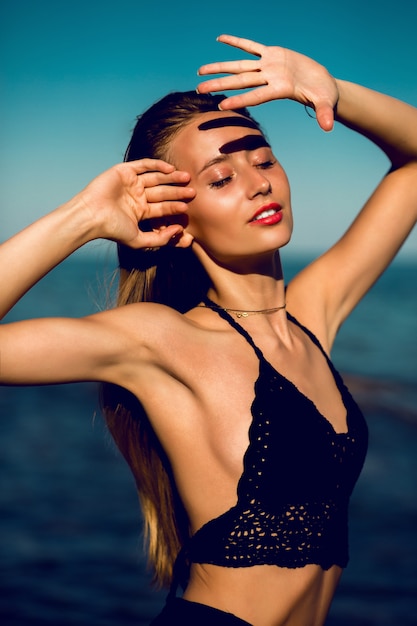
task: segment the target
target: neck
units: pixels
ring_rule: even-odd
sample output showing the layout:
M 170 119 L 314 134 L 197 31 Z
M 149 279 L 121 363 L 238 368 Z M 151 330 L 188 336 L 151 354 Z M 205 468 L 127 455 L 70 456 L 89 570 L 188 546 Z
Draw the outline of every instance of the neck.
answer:
M 207 295 L 214 303 L 224 308 L 245 311 L 271 309 L 283 305 L 285 298 L 285 289 L 282 268 L 278 251 L 268 263 L 261 263 L 256 266 L 246 267 L 243 272 L 241 266 L 236 272 L 236 269 L 215 263 L 203 263 L 212 281 L 212 286 Z

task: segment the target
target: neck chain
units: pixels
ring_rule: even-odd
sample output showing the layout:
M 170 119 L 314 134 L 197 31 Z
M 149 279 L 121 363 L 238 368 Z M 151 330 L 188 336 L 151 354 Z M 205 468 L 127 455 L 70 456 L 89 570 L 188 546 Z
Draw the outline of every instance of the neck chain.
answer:
M 204 303 L 197 306 L 204 307 L 212 309 L 219 309 L 225 311 L 225 312 L 234 314 L 238 318 L 245 318 L 252 315 L 261 315 L 274 313 L 278 311 L 286 308 L 286 303 L 280 306 L 272 308 L 257 310 L 244 310 L 228 308 L 222 307 L 213 303 L 208 304 Z

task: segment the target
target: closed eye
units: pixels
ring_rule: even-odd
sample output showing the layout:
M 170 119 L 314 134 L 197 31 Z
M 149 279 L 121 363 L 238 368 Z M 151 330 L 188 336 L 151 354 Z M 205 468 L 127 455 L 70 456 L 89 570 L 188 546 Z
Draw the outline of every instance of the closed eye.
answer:
M 272 160 L 268 160 L 261 163 L 255 164 L 255 168 L 256 167 L 263 170 L 266 169 L 268 169 L 272 167 L 276 164 L 276 161 Z
M 214 189 L 218 189 L 223 187 L 228 184 L 232 180 L 232 176 L 228 176 L 220 180 L 215 181 L 211 183 L 210 183 L 209 187 Z

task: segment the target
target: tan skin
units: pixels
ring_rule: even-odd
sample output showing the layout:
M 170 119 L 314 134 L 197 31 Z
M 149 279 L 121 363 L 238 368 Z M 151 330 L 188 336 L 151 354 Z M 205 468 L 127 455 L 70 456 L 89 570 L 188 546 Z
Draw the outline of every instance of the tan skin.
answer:
M 0 246 L 3 280 L 0 307 L 3 316 L 40 277 L 86 242 L 102 237 L 138 247 L 165 245 L 175 237 L 176 246 L 192 246 L 213 280 L 209 296 L 226 308 L 259 309 L 280 306 L 284 301 L 284 284 L 277 249 L 289 242 L 293 228 L 288 179 L 270 148 L 263 144 L 252 150 L 246 136 L 263 137 L 257 130 L 228 125 L 229 109 L 287 97 L 315 108 L 320 128 L 330 130 L 333 125 L 333 107 L 337 103 L 337 120 L 373 139 L 390 157 L 396 170 L 386 176 L 346 234 L 334 247 L 304 270 L 287 286 L 287 309 L 315 333 L 329 354 L 339 326 L 396 254 L 417 221 L 417 111 L 410 106 L 353 84 L 334 79 L 323 67 L 297 53 L 224 35 L 220 41 L 254 54 L 257 60 L 216 64 L 201 68 L 200 74 L 227 73 L 231 75 L 200 84 L 200 91 L 250 88 L 246 92 L 223 101 L 222 112 L 202 114 L 180 132 L 172 142 L 166 162 L 147 159 L 119 165 L 98 177 L 74 198 Z M 235 504 L 237 485 L 248 440 L 254 382 L 258 374 L 258 359 L 245 340 L 212 310 L 198 307 L 184 315 L 156 304 L 134 304 L 78 320 L 64 319 L 30 320 L 0 327 L 0 380 L 7 385 L 86 380 L 109 381 L 126 387 L 140 399 L 170 459 L 193 531 Z M 337 566 L 325 572 L 316 564 L 293 570 L 268 565 L 234 569 L 194 564 L 185 597 L 235 614 L 256 626 L 319 626 L 323 623 L 341 572 Z M 282 312 L 256 316 L 241 321 L 270 362 L 312 400 L 337 433 L 346 431 L 346 412 L 322 354 Z M 136 226 L 142 219 L 188 212 L 189 226 L 174 224 L 147 234 Z M 281 219 L 273 224 L 255 224 L 250 221 L 258 209 L 278 204 Z M 198 130 L 200 122 L 222 117 L 226 126 L 206 131 Z M 238 149 L 225 154 L 221 148 L 238 139 Z

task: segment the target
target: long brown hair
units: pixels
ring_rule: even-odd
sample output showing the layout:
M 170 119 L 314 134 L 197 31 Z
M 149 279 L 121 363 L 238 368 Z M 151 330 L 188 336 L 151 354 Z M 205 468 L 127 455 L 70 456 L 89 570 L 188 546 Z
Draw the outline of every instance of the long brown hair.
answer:
M 124 389 L 114 385 L 106 384 L 102 386 L 101 398 L 103 411 L 111 434 L 130 467 L 135 479 L 143 512 L 145 536 L 148 546 L 149 563 L 154 569 L 154 582 L 160 585 L 169 585 L 176 556 L 189 535 L 189 525 L 186 512 L 178 495 L 168 459 L 157 438 L 142 406 L 134 396 Z M 168 246 L 155 250 L 136 250 L 118 244 L 119 276 L 117 307 L 128 303 L 151 301 L 167 305 L 183 313 L 198 304 L 206 293 L 210 284 L 209 278 L 191 248 L 177 248 Z M 169 160 L 169 150 L 171 139 L 198 114 L 217 110 L 224 95 L 202 95 L 191 92 L 175 92 L 167 95 L 139 116 L 125 155 L 125 160 L 129 161 L 148 157 Z M 258 126 L 246 109 L 237 109 L 236 113 L 250 119 Z

